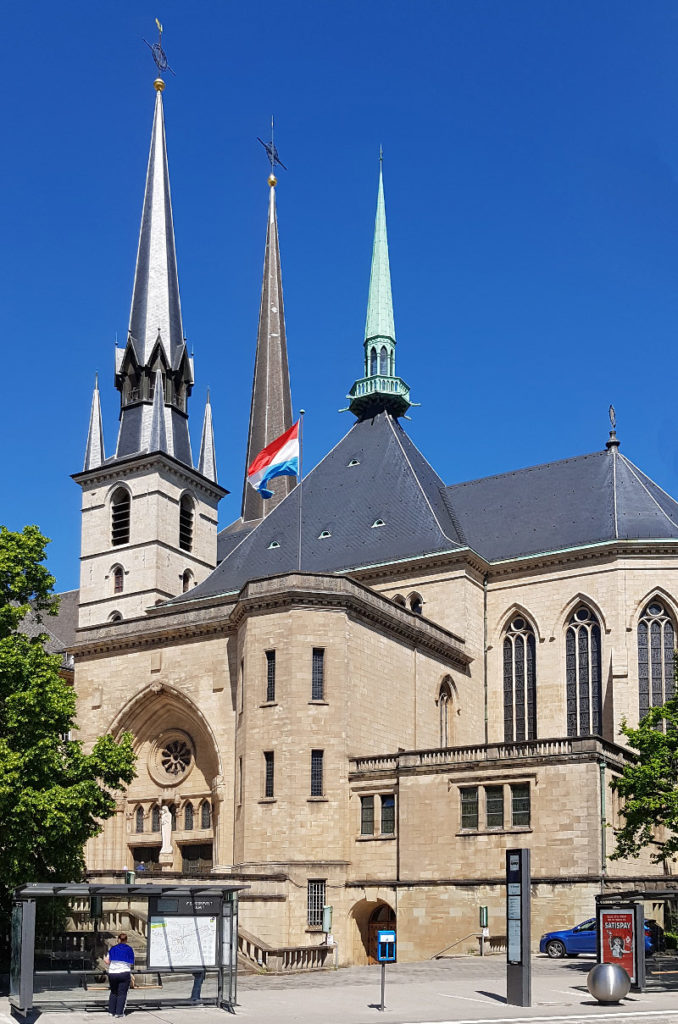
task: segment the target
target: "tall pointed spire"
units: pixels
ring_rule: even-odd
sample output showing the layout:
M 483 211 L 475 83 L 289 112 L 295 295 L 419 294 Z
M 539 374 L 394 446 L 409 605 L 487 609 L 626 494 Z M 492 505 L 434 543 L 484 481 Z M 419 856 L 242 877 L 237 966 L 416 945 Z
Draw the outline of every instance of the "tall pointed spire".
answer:
M 396 417 L 404 415 L 410 407 L 409 388 L 401 378 L 396 377 L 395 362 L 395 350 L 396 346 L 383 182 L 383 155 L 380 147 L 380 161 L 377 203 L 364 344 L 364 377 L 354 382 L 348 397 L 350 401 L 349 409 L 359 418 L 375 415 L 381 411 L 388 411 Z
M 165 439 L 164 452 L 193 467 L 187 418 L 187 401 L 193 385 L 193 364 L 187 353 L 182 324 L 162 98 L 165 82 L 159 78 L 154 83 L 156 97 L 134 280 L 127 345 L 124 350 L 116 350 L 116 385 L 121 393 L 121 419 L 116 455 L 121 458 L 143 451 L 149 434 L 152 411 L 151 395 L 156 371 L 160 368 L 166 382 Z
M 98 373 L 95 378 L 95 385 L 93 393 L 89 425 L 83 471 L 100 467 L 105 460 L 104 442 L 98 378 Z
M 216 459 L 210 393 L 208 388 L 204 417 L 200 450 L 198 469 L 201 474 L 216 483 L 217 479 Z
M 380 149 L 380 167 L 376 216 L 365 332 L 365 342 L 375 339 L 386 339 L 395 345 L 395 332 L 388 247 L 383 180 L 383 157 Z
M 264 500 L 247 481 L 247 468 L 262 449 L 292 426 L 292 405 L 286 340 L 275 193 L 276 177 L 272 172 L 268 180 L 270 188 L 268 220 L 259 321 L 242 504 L 242 520 L 249 521 L 260 519 L 273 509 L 296 486 L 292 477 L 282 477 L 274 481 L 274 497 Z

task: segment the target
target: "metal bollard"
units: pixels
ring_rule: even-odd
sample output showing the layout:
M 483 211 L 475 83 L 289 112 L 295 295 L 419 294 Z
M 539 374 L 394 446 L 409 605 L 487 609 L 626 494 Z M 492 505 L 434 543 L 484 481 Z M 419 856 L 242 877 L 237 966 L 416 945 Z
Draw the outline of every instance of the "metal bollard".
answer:
M 587 976 L 587 986 L 591 995 L 601 1003 L 617 1003 L 629 993 L 631 983 L 629 976 L 625 969 L 618 965 L 606 963 L 599 963 L 593 967 Z

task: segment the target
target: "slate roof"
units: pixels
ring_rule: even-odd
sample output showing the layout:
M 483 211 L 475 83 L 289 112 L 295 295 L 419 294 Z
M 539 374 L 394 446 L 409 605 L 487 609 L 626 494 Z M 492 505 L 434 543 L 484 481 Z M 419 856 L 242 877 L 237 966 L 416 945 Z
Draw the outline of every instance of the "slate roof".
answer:
M 334 448 L 303 480 L 302 554 L 301 571 L 330 572 L 464 547 L 464 542 L 445 500 L 443 483 L 399 425 L 387 412 L 357 422 Z M 298 570 L 299 494 L 298 487 L 250 532 L 240 531 L 237 523 L 219 536 L 221 550 L 228 552 L 210 576 L 187 594 L 174 599 L 174 603 L 238 591 L 247 580 Z M 242 534 L 244 539 L 234 545 L 234 539 Z M 372 525 L 379 520 L 385 525 Z
M 614 540 L 678 538 L 678 504 L 614 447 L 603 451 L 450 486 L 445 489 L 446 504 L 454 511 L 469 546 L 489 561 L 495 561 Z
M 63 654 L 63 666 L 68 668 L 68 659 L 64 652 L 74 642 L 78 621 L 79 590 L 73 590 L 56 595 L 60 598 L 59 613 L 55 617 L 42 612 L 42 621 L 38 622 L 34 614 L 29 614 L 23 621 L 21 625 L 21 631 L 30 637 L 35 637 L 41 634 L 46 634 L 48 639 L 45 645 L 46 651 L 51 654 Z

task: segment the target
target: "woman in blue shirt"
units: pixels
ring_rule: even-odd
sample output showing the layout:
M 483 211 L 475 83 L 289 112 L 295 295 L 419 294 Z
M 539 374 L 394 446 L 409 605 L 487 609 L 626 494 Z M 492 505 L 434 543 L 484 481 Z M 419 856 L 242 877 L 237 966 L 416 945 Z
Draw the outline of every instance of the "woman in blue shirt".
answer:
M 108 955 L 104 958 L 108 968 L 110 991 L 108 1012 L 113 1016 L 119 1018 L 124 1017 L 124 1011 L 127 994 L 131 983 L 131 972 L 134 965 L 134 951 L 127 943 L 127 933 L 121 932 L 118 936 L 118 943 L 109 948 Z

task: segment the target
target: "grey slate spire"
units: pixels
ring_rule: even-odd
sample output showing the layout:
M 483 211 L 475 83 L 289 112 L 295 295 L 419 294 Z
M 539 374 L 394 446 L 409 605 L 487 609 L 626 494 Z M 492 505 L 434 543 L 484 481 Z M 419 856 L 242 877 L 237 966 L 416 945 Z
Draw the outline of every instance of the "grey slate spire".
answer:
M 208 388 L 203 424 L 198 469 L 201 474 L 216 483 L 217 479 L 216 459 L 212 415 L 209 389 Z
M 165 414 L 163 388 L 163 379 L 161 371 L 157 370 L 155 376 L 155 384 L 148 447 L 148 451 L 167 451 L 167 439 L 165 421 Z
M 269 209 L 260 311 L 250 417 L 241 518 L 245 521 L 259 520 L 275 508 L 295 486 L 293 478 L 285 476 L 275 479 L 271 485 L 275 496 L 264 501 L 247 481 L 247 468 L 262 449 L 292 426 L 292 406 L 286 341 L 275 194 L 276 178 L 272 173 L 268 179 L 270 187 Z
M 156 98 L 137 256 L 127 344 L 124 350 L 116 349 L 116 386 L 121 394 L 121 413 L 116 458 L 130 456 L 146 449 L 151 428 L 152 406 L 152 383 L 158 370 L 162 372 L 165 385 L 165 440 L 163 450 L 189 466 L 193 466 L 187 418 L 187 401 L 193 385 L 193 367 L 183 335 L 162 100 L 163 80 L 155 81 Z
M 83 470 L 83 472 L 101 466 L 105 459 L 103 432 L 100 399 L 97 374 L 95 380 L 95 385 L 92 400 L 91 410 Z

